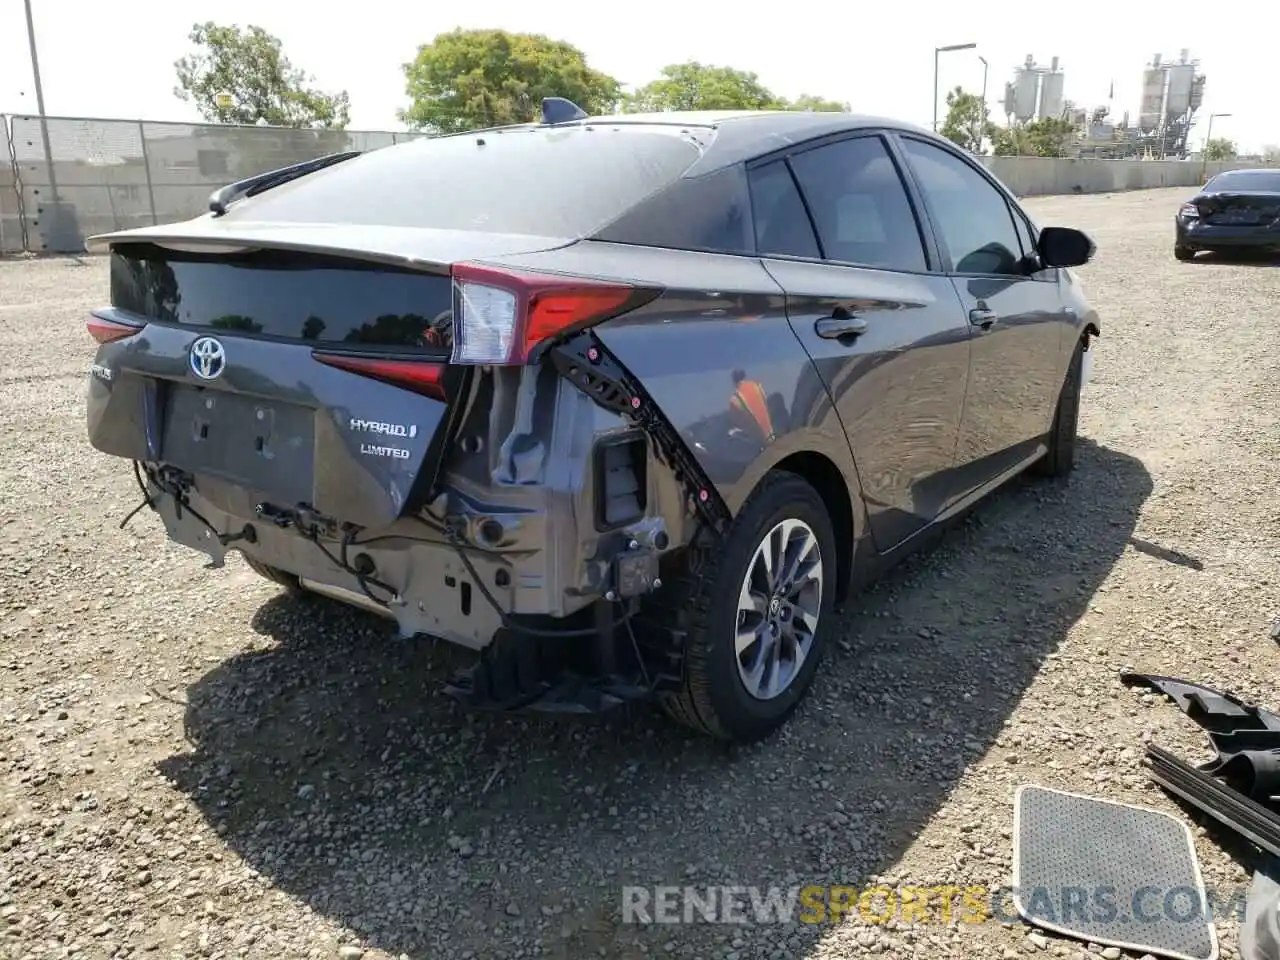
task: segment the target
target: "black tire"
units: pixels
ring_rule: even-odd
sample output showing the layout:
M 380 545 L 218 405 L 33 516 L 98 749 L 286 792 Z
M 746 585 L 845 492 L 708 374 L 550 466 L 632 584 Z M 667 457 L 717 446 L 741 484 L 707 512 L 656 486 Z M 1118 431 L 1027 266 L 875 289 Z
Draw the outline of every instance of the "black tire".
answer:
M 1061 477 L 1070 473 L 1074 466 L 1082 379 L 1083 360 L 1086 344 L 1083 338 L 1076 345 L 1058 400 L 1052 426 L 1046 440 L 1049 452 L 1034 465 L 1037 473 L 1050 477 Z
M 701 733 L 722 740 L 749 744 L 768 736 L 788 719 L 808 690 L 821 659 L 836 587 L 837 561 L 834 535 L 825 505 L 815 489 L 799 476 L 782 470 L 769 473 L 742 508 L 723 540 L 705 549 L 692 548 L 679 580 L 662 604 L 687 639 L 684 672 L 680 690 L 663 701 L 663 708 L 673 719 Z M 739 674 L 735 643 L 739 593 L 758 546 L 776 525 L 788 519 L 804 521 L 815 535 L 823 569 L 818 621 L 808 653 L 791 683 L 773 699 L 757 699 L 748 690 Z
M 293 592 L 301 592 L 303 588 L 295 576 L 279 569 L 256 560 L 244 554 L 240 554 L 244 561 L 251 570 L 268 580 Z
M 1194 259 L 1196 251 L 1192 248 L 1181 245 L 1174 245 L 1174 256 L 1179 261 L 1186 262 Z

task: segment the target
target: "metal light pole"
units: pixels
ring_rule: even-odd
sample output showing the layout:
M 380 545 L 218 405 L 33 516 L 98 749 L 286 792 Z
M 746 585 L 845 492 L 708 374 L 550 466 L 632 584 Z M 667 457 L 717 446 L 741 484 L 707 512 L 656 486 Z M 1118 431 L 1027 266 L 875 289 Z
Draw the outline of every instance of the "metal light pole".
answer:
M 37 109 L 40 120 L 43 147 L 47 163 L 52 200 L 55 205 L 59 201 L 54 164 L 46 118 L 33 19 L 31 0 L 24 0 L 25 12 L 29 43 L 30 55 Z
M 983 78 L 981 102 L 981 108 L 976 121 L 977 129 L 974 140 L 976 153 L 981 154 L 983 141 L 985 134 L 985 128 L 987 108 L 987 84 L 989 64 L 983 56 L 979 55 L 978 59 L 983 63 Z
M 938 85 L 939 57 L 942 52 L 950 52 L 976 48 L 977 43 L 966 43 L 941 46 L 934 49 L 933 98 L 933 119 L 932 128 L 936 133 L 938 126 Z
M 1211 113 L 1208 118 L 1208 123 L 1204 145 L 1202 149 L 1202 168 L 1200 176 L 1202 182 L 1204 181 L 1208 162 L 1207 149 L 1211 139 L 1213 121 L 1215 117 L 1232 117 L 1231 113 Z

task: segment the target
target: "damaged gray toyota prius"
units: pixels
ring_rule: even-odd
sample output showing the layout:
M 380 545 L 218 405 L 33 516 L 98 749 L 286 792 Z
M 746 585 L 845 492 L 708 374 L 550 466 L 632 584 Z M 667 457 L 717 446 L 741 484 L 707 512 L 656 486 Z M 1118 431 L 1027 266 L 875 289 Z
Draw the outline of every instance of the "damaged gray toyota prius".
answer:
M 1058 476 L 1072 468 L 1079 401 L 1099 323 L 1070 270 L 1093 257 L 1090 238 L 1067 227 L 1036 228 L 1012 195 L 967 154 L 926 131 L 889 121 L 831 113 L 666 114 L 589 118 L 567 102 L 546 101 L 541 122 L 415 141 L 363 154 L 341 153 L 246 179 L 217 191 L 201 218 L 94 237 L 91 248 L 110 250 L 110 302 L 87 320 L 98 349 L 89 377 L 88 434 L 95 449 L 127 460 L 171 539 L 221 561 L 236 550 L 255 572 L 290 589 L 328 595 L 394 619 L 402 635 L 438 637 L 476 652 L 474 664 L 451 679 L 448 692 L 475 708 L 589 711 L 649 698 L 698 731 L 728 740 L 755 741 L 784 723 L 813 681 L 838 602 L 978 500 L 1027 468 Z

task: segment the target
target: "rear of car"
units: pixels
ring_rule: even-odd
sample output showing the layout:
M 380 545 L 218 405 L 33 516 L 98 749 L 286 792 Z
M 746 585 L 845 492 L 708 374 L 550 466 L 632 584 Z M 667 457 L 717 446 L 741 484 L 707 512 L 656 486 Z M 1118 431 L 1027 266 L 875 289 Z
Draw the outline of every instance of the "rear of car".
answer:
M 1234 251 L 1280 252 L 1280 170 L 1257 169 L 1225 172 L 1211 179 L 1195 197 L 1181 205 L 1175 219 L 1175 257 L 1188 261 L 1199 251 L 1229 252 Z
M 519 128 L 406 144 L 350 159 L 229 205 L 224 214 L 94 239 L 110 249 L 111 302 L 88 320 L 99 348 L 90 376 L 88 436 L 97 450 L 134 461 L 142 485 L 175 541 L 208 553 L 217 563 L 233 548 L 265 575 L 376 610 L 395 619 L 404 635 L 429 634 L 478 650 L 489 646 L 504 627 L 569 618 L 589 607 L 607 589 L 615 543 L 637 546 L 636 575 L 656 568 L 656 555 L 684 540 L 681 490 L 653 485 L 651 441 L 622 415 L 611 414 L 529 355 L 546 339 L 628 311 L 661 292 L 631 283 L 505 268 L 502 258 L 568 246 L 680 177 L 702 152 L 696 136 L 676 126 L 608 131 Z

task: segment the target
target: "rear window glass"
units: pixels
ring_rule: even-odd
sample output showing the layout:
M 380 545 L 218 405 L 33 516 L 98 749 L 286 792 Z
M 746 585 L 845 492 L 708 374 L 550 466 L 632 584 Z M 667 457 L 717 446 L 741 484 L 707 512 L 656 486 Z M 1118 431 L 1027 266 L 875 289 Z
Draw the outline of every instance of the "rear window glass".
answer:
M 752 252 L 750 206 L 743 167 L 735 165 L 704 176 L 677 180 L 664 190 L 638 204 L 594 237 L 598 240 L 669 248 L 742 254 Z
M 493 131 L 416 141 L 379 150 L 276 188 L 232 206 L 226 217 L 290 222 L 341 223 L 481 231 L 508 234 L 576 238 L 590 234 L 680 176 L 699 157 L 700 149 L 679 131 L 588 128 Z
M 176 324 L 261 337 L 365 345 L 449 349 L 452 345 L 452 282 L 448 276 L 285 251 L 262 251 L 233 255 L 204 255 L 163 250 L 147 245 L 126 245 L 112 250 L 110 265 L 111 303 L 119 310 L 160 323 Z
M 1280 172 L 1276 173 L 1226 172 L 1211 179 L 1206 186 L 1205 190 L 1252 192 L 1280 192 Z
M 762 255 L 776 255 L 818 259 L 821 255 L 811 221 L 793 178 L 784 161 L 778 160 L 753 170 L 750 175 L 750 187 L 758 252 Z

